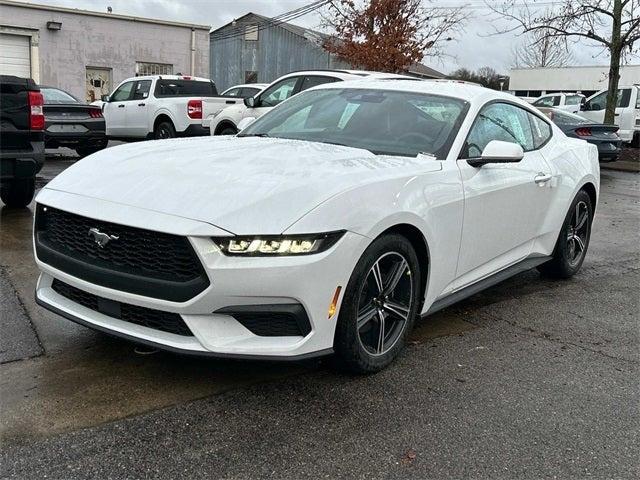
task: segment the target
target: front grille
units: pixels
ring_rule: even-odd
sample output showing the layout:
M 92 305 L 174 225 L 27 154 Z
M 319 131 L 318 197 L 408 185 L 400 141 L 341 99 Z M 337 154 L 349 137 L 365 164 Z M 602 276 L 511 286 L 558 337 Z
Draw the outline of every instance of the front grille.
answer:
M 54 279 L 52 283 L 52 289 L 60 295 L 80 305 L 108 316 L 138 325 L 182 336 L 194 336 L 179 314 L 156 310 L 115 301 L 99 297 Z
M 90 282 L 111 288 L 173 301 L 186 301 L 201 292 L 209 285 L 209 281 L 191 245 L 186 237 L 163 233 L 96 220 L 50 207 L 39 205 L 36 214 L 36 250 L 39 258 L 54 267 Z M 91 228 L 111 236 L 111 240 L 101 248 L 90 233 Z

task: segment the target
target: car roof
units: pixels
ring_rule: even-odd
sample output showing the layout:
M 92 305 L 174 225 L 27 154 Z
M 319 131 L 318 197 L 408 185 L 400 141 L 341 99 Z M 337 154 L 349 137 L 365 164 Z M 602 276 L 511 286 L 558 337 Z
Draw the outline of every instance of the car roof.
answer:
M 381 78 L 362 78 L 358 80 L 352 80 L 347 83 L 332 83 L 320 85 L 312 88 L 314 90 L 320 89 L 341 88 L 365 88 L 398 91 L 432 94 L 457 98 L 467 101 L 480 101 L 487 98 L 503 99 L 515 103 L 525 105 L 530 109 L 532 108 L 529 104 L 508 93 L 490 89 L 479 85 L 453 80 L 442 80 L 438 79 L 434 80 L 406 81 L 405 79 Z
M 151 80 L 157 79 L 180 80 L 190 80 L 208 82 L 212 82 L 212 80 L 207 78 L 187 75 L 140 75 L 142 76 L 130 77 L 123 81 Z
M 262 89 L 269 85 L 270 84 L 264 83 L 252 83 L 248 84 L 242 84 L 234 85 L 229 87 L 224 90 L 225 91 L 236 88 L 251 88 Z

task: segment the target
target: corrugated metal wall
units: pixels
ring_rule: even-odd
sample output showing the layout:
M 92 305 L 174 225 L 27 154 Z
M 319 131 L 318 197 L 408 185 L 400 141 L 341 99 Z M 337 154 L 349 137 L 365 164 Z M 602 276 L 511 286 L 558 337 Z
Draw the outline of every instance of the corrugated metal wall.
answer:
M 258 20 L 248 17 L 237 22 L 235 26 L 228 26 L 215 32 L 211 37 L 210 48 L 210 76 L 215 82 L 219 91 L 237 84 L 245 83 L 245 71 L 257 71 L 257 82 L 269 83 L 279 77 L 292 71 L 308 69 L 349 68 L 348 64 L 338 60 L 312 41 L 295 34 L 279 26 L 267 28 L 259 31 L 259 41 L 245 41 L 243 35 L 220 39 L 215 36 L 222 36 L 230 32 L 236 32 L 239 26 L 256 24 Z

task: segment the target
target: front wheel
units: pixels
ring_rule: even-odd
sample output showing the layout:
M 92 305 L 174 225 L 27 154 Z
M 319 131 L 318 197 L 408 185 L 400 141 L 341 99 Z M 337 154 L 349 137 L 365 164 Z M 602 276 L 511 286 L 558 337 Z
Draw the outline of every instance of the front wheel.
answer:
M 3 182 L 0 186 L 0 199 L 9 207 L 21 208 L 27 206 L 33 199 L 35 192 L 35 178 L 28 178 L 26 179 L 14 179 Z
M 593 212 L 590 196 L 582 189 L 575 197 L 567 214 L 555 247 L 552 259 L 548 262 L 541 265 L 537 268 L 542 274 L 554 278 L 568 279 L 578 272 L 584 260 L 589 245 Z
M 336 358 L 340 366 L 355 373 L 372 373 L 387 367 L 398 355 L 406 343 L 406 338 L 413 325 L 422 293 L 420 289 L 420 268 L 416 253 L 411 244 L 405 237 L 395 234 L 387 234 L 376 239 L 367 249 L 358 262 L 347 285 L 338 320 L 334 342 Z

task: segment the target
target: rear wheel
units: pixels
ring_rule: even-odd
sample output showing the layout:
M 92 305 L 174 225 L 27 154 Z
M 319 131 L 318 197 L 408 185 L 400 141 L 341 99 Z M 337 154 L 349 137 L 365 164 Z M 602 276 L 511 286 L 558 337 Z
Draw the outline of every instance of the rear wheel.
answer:
M 593 213 L 590 196 L 582 189 L 576 196 L 567 214 L 554 250 L 553 259 L 537 268 L 540 272 L 550 277 L 566 279 L 571 277 L 579 271 L 584 260 L 589 245 Z
M 81 157 L 84 157 L 92 154 L 105 148 L 107 144 L 106 141 L 104 144 L 94 145 L 96 146 L 84 147 L 80 147 L 76 149 L 76 153 Z
M 220 130 L 219 135 L 235 135 L 238 133 L 237 129 L 231 126 L 225 126 Z
M 155 126 L 154 135 L 155 139 L 159 139 L 174 138 L 176 137 L 176 133 L 175 129 L 173 125 L 170 121 L 162 121 Z
M 9 207 L 14 207 L 19 208 L 27 206 L 33 199 L 35 192 L 35 178 L 29 178 L 25 179 L 13 179 L 0 183 L 0 199 Z
M 386 367 L 396 358 L 406 343 L 406 338 L 413 325 L 419 303 L 420 293 L 420 270 L 417 256 L 411 244 L 405 237 L 395 234 L 388 234 L 377 239 L 366 250 L 356 266 L 347 286 L 342 304 L 335 335 L 334 346 L 337 361 L 341 367 L 356 373 L 373 373 Z

